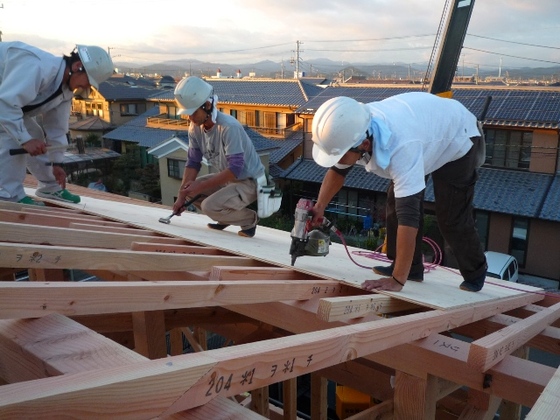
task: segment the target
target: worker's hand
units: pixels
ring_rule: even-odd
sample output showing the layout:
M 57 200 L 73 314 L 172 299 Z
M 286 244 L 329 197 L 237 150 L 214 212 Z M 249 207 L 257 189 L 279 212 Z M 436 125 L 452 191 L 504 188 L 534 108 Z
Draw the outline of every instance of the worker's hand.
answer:
M 312 213 L 312 220 L 311 222 L 312 226 L 320 226 L 324 217 L 324 207 L 316 203 L 312 209 L 311 211 Z
M 179 196 L 173 205 L 173 212 L 176 216 L 180 216 L 184 209 L 185 200 L 184 195 L 182 199 L 181 196 Z
M 47 152 L 46 143 L 42 140 L 36 139 L 32 139 L 22 144 L 22 147 L 26 150 L 29 155 L 34 156 L 45 154 Z
M 205 189 L 203 183 L 203 181 L 194 180 L 186 183 L 181 190 L 181 193 L 184 193 L 184 197 L 193 197 L 202 193 Z
M 361 286 L 366 290 L 371 291 L 378 291 L 382 290 L 389 291 L 395 291 L 397 292 L 402 290 L 403 286 L 395 281 L 392 277 L 385 277 L 378 280 L 367 280 L 363 282 Z
M 59 166 L 53 166 L 52 169 L 53 174 L 57 182 L 61 187 L 63 189 L 67 188 L 66 187 L 66 174 L 64 170 Z

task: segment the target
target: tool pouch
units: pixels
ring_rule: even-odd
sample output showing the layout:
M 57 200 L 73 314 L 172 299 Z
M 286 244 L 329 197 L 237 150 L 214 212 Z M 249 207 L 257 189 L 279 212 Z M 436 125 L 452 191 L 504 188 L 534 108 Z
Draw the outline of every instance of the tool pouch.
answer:
M 257 179 L 257 213 L 259 218 L 266 218 L 271 216 L 271 215 L 279 210 L 281 203 L 283 194 L 281 190 L 276 188 L 274 182 L 265 175 L 263 175 Z

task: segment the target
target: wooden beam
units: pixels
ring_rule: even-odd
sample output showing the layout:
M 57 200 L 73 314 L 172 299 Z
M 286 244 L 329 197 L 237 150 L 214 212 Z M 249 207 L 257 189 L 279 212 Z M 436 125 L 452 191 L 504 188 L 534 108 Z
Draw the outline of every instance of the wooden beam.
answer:
M 468 360 L 469 366 L 481 372 L 485 371 L 499 363 L 507 355 L 512 353 L 542 331 L 549 325 L 560 317 L 560 303 L 557 304 L 543 310 L 528 318 L 519 321 L 495 333 L 489 335 L 473 342 L 470 349 Z
M 343 297 L 325 298 L 321 299 L 317 313 L 319 319 L 329 322 L 338 321 L 363 317 L 367 313 L 383 314 L 407 310 L 420 308 L 417 304 L 399 300 L 389 296 L 369 294 L 368 295 L 347 297 Z
M 136 312 L 132 313 L 132 319 L 135 347 L 135 351 L 144 356 L 151 359 L 163 358 L 167 356 L 166 339 L 165 335 L 166 333 L 163 311 L 145 311 L 141 312 Z
M 522 295 L 480 304 L 475 308 L 461 308 L 445 311 L 437 310 L 378 321 L 335 328 L 200 353 L 170 357 L 113 369 L 101 369 L 74 375 L 45 379 L 37 383 L 11 384 L 0 387 L 0 417 L 9 417 L 16 413 L 29 417 L 46 412 L 53 416 L 72 415 L 74 407 L 79 407 L 82 416 L 94 408 L 87 401 L 96 401 L 96 408 L 117 417 L 142 419 L 168 415 L 202 405 L 218 396 L 231 396 L 291 378 L 419 339 L 435 331 L 445 331 L 452 325 L 468 323 L 527 303 L 526 299 L 535 297 Z
M 327 295 L 337 295 L 342 289 L 338 282 L 329 280 L 315 281 L 308 280 L 292 281 L 274 280 L 276 281 L 197 281 L 187 282 L 171 281 L 149 282 L 64 282 L 60 283 L 18 282 L 0 282 L 0 318 L 18 318 L 42 316 L 55 312 L 71 316 L 129 312 L 148 310 L 163 310 L 181 308 L 215 306 L 269 302 L 294 299 L 301 300 Z
M 147 360 L 142 356 L 121 346 L 86 327 L 61 315 L 53 314 L 43 318 L 22 320 L 0 320 L 0 376 L 10 383 L 50 377 L 63 374 L 82 372 L 94 369 L 116 367 Z
M 328 420 L 328 397 L 327 393 L 328 389 L 328 380 L 318 372 L 313 372 L 311 375 L 311 395 L 310 414 L 312 419 L 321 420 Z
M 213 266 L 210 275 L 210 280 L 249 280 L 253 279 L 284 280 L 301 280 L 313 277 L 292 269 L 273 267 L 260 267 L 246 268 L 222 266 Z
M 189 254 L 212 255 L 234 255 L 228 252 L 216 248 L 203 246 L 185 245 L 178 245 L 144 242 L 132 242 L 131 250 L 137 251 L 158 252 L 166 253 Z
M 194 270 L 209 270 L 214 265 L 242 265 L 246 266 L 259 265 L 256 261 L 249 258 L 232 256 L 181 255 L 150 252 L 139 252 L 123 250 L 89 249 L 82 249 L 69 247 L 15 244 L 4 243 L 0 243 L 0 266 L 4 267 L 25 268 L 69 268 L 73 269 L 144 270 L 177 271 L 187 268 Z
M 42 245 L 65 246 L 95 248 L 120 249 L 130 249 L 132 243 L 137 241 L 148 242 L 154 241 L 158 243 L 169 242 L 176 244 L 181 244 L 185 242 L 175 238 L 157 238 L 150 235 L 145 235 L 143 231 L 137 231 L 137 234 L 129 235 L 93 231 L 86 234 L 81 230 L 66 228 L 46 226 L 24 225 L 16 223 L 10 223 L 2 222 L 0 225 L 0 242 L 13 242 Z
M 283 408 L 284 414 L 283 418 L 286 420 L 297 420 L 297 378 L 291 378 L 287 380 L 282 382 L 283 400 Z
M 485 373 L 474 370 L 466 363 L 469 351 L 469 343 L 439 334 L 435 334 L 425 339 L 369 355 L 367 359 L 373 360 L 386 366 L 399 369 L 417 376 L 431 374 L 468 387 L 498 396 L 504 399 L 527 406 L 532 406 L 552 376 L 555 371 L 550 367 L 511 356 L 507 356 L 503 361 Z
M 352 416 L 347 418 L 346 420 L 369 420 L 373 419 L 378 420 L 394 420 L 394 405 L 393 400 L 388 400 L 381 403 L 360 412 Z
M 123 234 L 133 234 L 140 233 L 146 236 L 162 236 L 155 232 L 144 230 L 134 227 L 110 226 L 105 226 L 101 225 L 84 223 L 73 222 L 69 224 L 69 228 L 75 229 L 83 232 L 85 230 L 89 231 L 102 232 L 116 233 Z

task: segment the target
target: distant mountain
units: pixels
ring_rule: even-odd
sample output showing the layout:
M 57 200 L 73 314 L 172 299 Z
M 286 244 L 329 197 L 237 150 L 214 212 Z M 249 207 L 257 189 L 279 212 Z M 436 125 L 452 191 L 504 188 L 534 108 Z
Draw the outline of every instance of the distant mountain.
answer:
M 220 72 L 222 77 L 236 78 L 239 71 L 243 77 L 253 74 L 257 77 L 290 78 L 294 77 L 295 67 L 294 63 L 288 61 L 276 62 L 268 60 L 245 64 L 234 64 L 203 62 L 194 59 L 168 61 L 142 66 L 129 63 L 114 63 L 121 73 L 135 73 L 169 75 L 177 79 L 189 74 L 208 77 L 216 76 Z M 298 70 L 308 76 L 315 76 L 329 78 L 337 78 L 362 77 L 369 80 L 400 79 L 407 79 L 420 80 L 425 76 L 426 68 L 420 66 L 403 63 L 372 63 L 337 61 L 325 58 L 302 61 Z M 458 66 L 457 75 L 468 77 L 478 74 L 478 78 L 495 77 L 501 76 L 505 78 L 542 80 L 560 79 L 560 66 L 532 68 L 504 68 L 491 71 L 479 70 L 477 74 L 477 68 Z

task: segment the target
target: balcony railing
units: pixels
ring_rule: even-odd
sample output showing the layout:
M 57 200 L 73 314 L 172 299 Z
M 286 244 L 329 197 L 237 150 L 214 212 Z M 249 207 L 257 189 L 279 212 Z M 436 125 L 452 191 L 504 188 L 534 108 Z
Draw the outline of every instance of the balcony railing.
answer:
M 160 116 L 155 117 L 147 117 L 147 126 L 154 128 L 163 128 L 188 131 L 189 126 L 190 122 L 186 119 L 173 119 L 167 118 Z
M 282 128 L 259 127 L 255 126 L 247 126 L 250 128 L 266 137 L 287 138 L 294 132 L 301 130 L 301 123 L 297 123 L 288 127 Z

